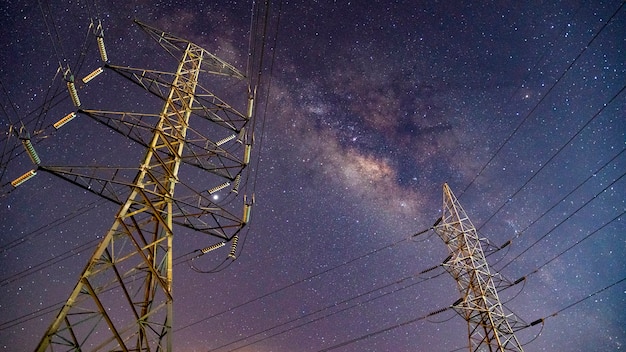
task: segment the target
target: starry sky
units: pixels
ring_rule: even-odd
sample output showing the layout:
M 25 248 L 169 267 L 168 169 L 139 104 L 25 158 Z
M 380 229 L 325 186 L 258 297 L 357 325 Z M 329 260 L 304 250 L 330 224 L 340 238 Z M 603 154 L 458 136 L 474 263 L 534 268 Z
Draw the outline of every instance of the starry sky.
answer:
M 495 246 L 512 243 L 488 256 L 490 267 L 509 280 L 526 279 L 500 292 L 500 300 L 525 323 L 546 320 L 516 333 L 526 351 L 612 351 L 626 349 L 626 244 L 624 216 L 626 209 L 626 92 L 626 8 L 620 0 L 584 2 L 576 1 L 287 1 L 270 3 L 253 157 L 255 206 L 237 261 L 217 273 L 197 273 L 184 262 L 174 267 L 174 345 L 176 351 L 451 351 L 467 349 L 467 323 L 452 310 L 429 314 L 452 305 L 460 296 L 452 277 L 439 266 L 449 253 L 443 241 L 429 229 L 442 213 L 442 184 L 448 183 L 480 233 Z M 119 207 L 44 171 L 14 190 L 8 182 L 34 167 L 14 132 L 23 123 L 44 165 L 138 165 L 145 151 L 140 145 L 85 117 L 67 127 L 51 133 L 49 126 L 74 108 L 58 69 L 60 60 L 81 78 L 100 65 L 95 38 L 89 30 L 90 20 L 102 23 L 111 64 L 174 71 L 177 63 L 132 22 L 134 18 L 194 42 L 243 71 L 246 67 L 251 37 L 262 36 L 250 23 L 253 5 L 250 1 L 107 1 L 33 2 L 8 0 L 1 10 L 0 58 L 2 146 L 0 217 L 0 350 L 32 351 L 75 284 L 95 245 L 109 228 Z M 84 104 L 94 109 L 157 112 L 163 106 L 126 80 L 107 72 L 95 83 L 79 88 Z M 175 233 L 174 256 L 212 244 L 211 239 L 182 228 Z M 212 269 L 226 257 L 227 247 L 193 262 L 200 268 Z M 226 83 L 220 92 L 239 105 L 246 98 Z

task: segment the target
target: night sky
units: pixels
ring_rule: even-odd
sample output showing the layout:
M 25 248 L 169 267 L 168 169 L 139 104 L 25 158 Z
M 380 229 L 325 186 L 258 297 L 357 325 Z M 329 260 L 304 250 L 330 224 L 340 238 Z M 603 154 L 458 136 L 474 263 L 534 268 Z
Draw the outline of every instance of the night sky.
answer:
M 626 6 L 622 1 L 284 1 L 270 4 L 253 161 L 255 206 L 237 261 L 217 273 L 195 273 L 184 260 L 174 268 L 174 343 L 176 351 L 450 351 L 467 349 L 467 323 L 451 309 L 423 318 L 454 303 L 460 296 L 452 277 L 439 266 L 448 255 L 445 243 L 432 231 L 412 236 L 432 226 L 442 212 L 442 184 L 448 183 L 481 235 L 496 247 L 513 243 L 487 257 L 492 269 L 509 280 L 527 279 L 499 293 L 501 301 L 525 323 L 546 320 L 516 333 L 526 351 L 613 351 L 626 349 L 626 230 L 624 215 L 626 208 Z M 43 165 L 138 166 L 145 151 L 141 146 L 82 115 L 57 132 L 49 126 L 74 109 L 58 66 L 69 64 L 78 79 L 101 65 L 95 39 L 89 30 L 90 19 L 104 26 L 106 46 L 111 64 L 176 71 L 176 62 L 132 22 L 134 18 L 194 42 L 245 72 L 249 45 L 252 5 L 249 1 L 90 1 L 56 2 L 7 1 L 0 11 L 1 141 L 0 252 L 0 348 L 7 351 L 32 351 L 72 289 L 99 239 L 110 228 L 118 206 L 44 171 L 15 189 L 8 183 L 34 167 L 14 131 L 24 123 Z M 158 113 L 163 105 L 111 71 L 105 71 L 95 82 L 78 88 L 88 108 Z M 174 256 L 215 243 L 214 239 L 182 227 L 175 230 Z M 193 262 L 198 268 L 209 271 L 225 259 L 228 247 Z M 243 107 L 233 87 L 226 85 L 222 94 Z

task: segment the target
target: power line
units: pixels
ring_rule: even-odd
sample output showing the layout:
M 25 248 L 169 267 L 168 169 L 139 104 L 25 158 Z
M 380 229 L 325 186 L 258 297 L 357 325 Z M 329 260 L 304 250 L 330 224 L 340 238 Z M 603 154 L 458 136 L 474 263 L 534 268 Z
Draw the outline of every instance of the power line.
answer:
M 331 267 L 316 274 L 311 275 L 300 280 L 291 283 L 287 285 L 265 294 L 249 300 L 241 304 L 227 309 L 223 311 L 176 329 L 175 332 L 188 328 L 192 326 L 221 315 L 272 295 L 304 282 L 323 275 L 330 272 L 377 253 L 393 247 L 403 242 L 407 241 L 415 235 L 410 237 L 404 238 L 379 248 L 370 251 L 352 259 L 343 262 L 333 267 Z M 59 302 L 36 311 L 25 314 L 18 318 L 0 323 L 0 331 L 1 331 L 22 323 L 18 320 L 33 316 L 33 315 L 43 311 L 45 311 L 39 315 L 35 316 L 33 319 L 42 315 L 47 314 L 46 310 L 59 305 L 64 302 Z M 183 263 L 187 261 L 178 261 L 191 253 L 188 253 L 175 258 L 176 265 Z M 14 321 L 19 322 L 7 327 L 2 327 Z M 48 265 L 41 268 L 42 270 L 50 266 Z M 417 234 L 425 233 L 423 231 Z
M 101 241 L 99 237 L 88 242 L 70 249 L 56 256 L 39 263 L 19 272 L 0 279 L 0 287 L 3 287 L 11 283 L 29 276 L 54 265 L 73 257 L 78 253 L 84 252 L 84 251 L 95 248 L 96 242 Z
M 615 156 L 612 160 L 611 158 L 611 161 L 615 159 Z M 581 183 L 581 186 L 583 183 L 585 182 Z M 576 190 L 578 187 L 575 188 L 575 189 Z M 619 155 L 622 153 L 617 154 Z M 273 335 L 271 336 L 276 336 L 274 335 Z M 623 90 L 623 89 L 622 88 L 622 90 Z M 618 92 L 618 94 L 619 94 L 619 93 Z M 617 95 L 616 94 L 616 96 L 617 96 Z M 608 104 L 607 103 L 607 105 L 608 105 Z M 605 104 L 605 106 L 606 106 L 606 105 Z M 596 115 L 597 117 L 597 114 Z M 584 127 L 583 126 L 583 128 L 584 128 Z M 569 143 L 569 142 L 568 141 L 568 143 Z M 609 162 L 610 162 L 610 161 L 609 160 Z M 608 163 L 607 162 L 607 164 L 608 164 Z M 606 165 L 606 164 L 605 163 L 605 165 Z M 585 179 L 585 181 L 586 181 L 586 180 Z M 570 194 L 571 194 L 571 193 L 570 192 Z M 595 197 L 594 196 L 594 198 L 595 198 Z M 558 203 L 557 202 L 557 204 L 558 204 Z M 572 213 L 572 215 L 573 215 L 573 214 Z
M 59 72 L 63 70 L 63 63 L 68 61 L 63 48 L 60 34 L 51 11 L 49 2 L 44 2 L 39 0 L 38 3 L 42 16 L 43 21 L 47 29 L 48 35 L 59 64 L 57 71 L 46 91 L 42 104 L 31 112 L 27 113 L 26 117 L 32 113 L 39 112 L 34 118 L 34 123 L 32 131 L 36 136 L 44 132 L 46 128 L 42 128 L 45 119 L 49 111 L 59 103 L 53 100 L 64 92 L 57 84 L 55 92 L 51 94 L 56 79 Z M 7 140 L 3 149 L 0 167 L 1 169 L 0 177 L 1 181 L 10 161 L 15 157 L 23 153 L 24 151 L 16 155 L 15 150 L 19 148 L 15 144 L 7 155 L 7 147 L 11 136 L 7 136 Z M 91 22 L 86 34 L 84 43 L 80 46 L 81 50 L 74 66 L 76 69 L 77 74 L 84 64 L 86 55 L 88 50 L 91 45 L 90 36 L 93 22 Z M 27 122 L 23 121 L 15 110 L 15 112 L 22 128 L 26 128 L 33 121 Z M 12 188 L 2 194 L 0 194 L 0 197 L 12 192 Z M 11 126 L 14 126 L 9 115 L 7 114 Z M 53 125 L 47 125 L 48 128 Z M 3 187 L 8 185 L 7 182 Z
M 509 249 L 512 244 L 524 234 L 526 234 L 528 229 L 546 216 L 546 215 L 583 186 L 613 162 L 619 157 L 626 152 L 626 148 L 624 148 L 610 159 L 589 175 L 586 179 L 582 181 L 566 194 L 556 201 L 546 210 L 540 215 L 533 220 L 525 227 L 500 246 L 496 246 L 495 250 L 487 254 L 486 257 L 490 257 L 496 253 L 498 253 L 505 248 Z M 506 254 L 494 263 L 491 264 L 492 267 L 499 264 L 499 262 L 506 258 Z
M 28 313 L 13 319 L 0 323 L 0 331 L 7 330 L 32 320 L 51 313 L 58 309 L 66 301 L 60 301 L 45 307 L 33 312 Z
M 264 34 L 262 48 L 262 50 L 265 46 L 265 32 Z M 269 4 L 270 3 L 266 2 L 266 17 L 267 15 L 267 10 L 269 6 Z M 272 67 L 273 69 L 273 64 L 275 55 L 272 55 Z M 266 103 L 266 106 L 264 110 L 264 116 L 266 115 L 267 105 Z M 266 30 L 267 21 L 265 24 L 264 31 Z M 267 91 L 268 97 L 269 95 L 269 87 Z M 261 72 L 259 71 L 258 73 L 260 77 Z M 261 61 L 262 63 L 262 59 L 261 57 Z M 270 80 L 271 82 L 271 78 L 270 76 Z M 41 266 L 37 266 L 38 268 Z M 46 109 L 45 109 L 43 110 L 48 110 Z M 263 55 L 263 50 L 262 53 Z M 260 79 L 259 80 L 260 82 Z
M 408 325 L 446 311 L 451 308 L 454 308 L 455 303 L 451 306 L 435 311 L 423 316 L 413 319 L 379 330 L 361 336 L 332 346 L 318 351 L 319 352 L 325 352 L 349 345 L 350 344 L 361 341 L 406 325 Z M 562 308 L 545 318 L 539 319 L 532 322 L 519 329 L 521 330 L 544 322 L 545 319 L 556 316 L 562 312 L 575 306 L 594 296 L 611 288 L 626 280 L 626 277 L 603 288 L 591 293 L 580 299 Z M 250 345 L 253 343 L 228 351 L 230 352 Z M 595 233 L 605 226 L 593 232 Z
M 529 116 L 528 114 L 524 119 L 516 128 L 512 134 L 508 136 L 496 150 L 494 154 L 490 158 L 482 167 L 479 171 L 460 193 L 458 198 L 460 199 L 476 180 L 485 170 L 499 153 L 506 143 L 510 140 L 512 136 L 516 131 L 525 121 Z M 549 50 L 546 50 L 541 56 L 528 71 L 526 75 L 522 80 L 522 84 L 518 86 L 508 99 L 504 105 L 509 105 L 517 94 L 518 91 L 523 87 L 533 71 L 548 55 Z M 567 26 L 563 26 L 562 30 L 555 35 L 553 39 L 560 38 L 567 32 L 568 28 Z M 583 8 L 582 4 L 578 8 L 567 22 L 571 22 L 571 19 L 575 18 L 579 10 Z M 495 120 L 495 114 L 494 117 Z
M 432 316 L 446 311 L 449 309 L 454 308 L 454 305 L 453 305 L 440 309 L 419 317 L 397 324 L 390 326 L 386 328 L 369 333 L 361 336 L 323 349 L 317 352 L 325 352 L 349 345 L 353 343 L 373 337 L 378 335 L 404 326 L 409 325 Z
M 251 299 L 235 306 L 190 323 L 175 330 L 175 332 L 191 327 L 200 323 L 211 319 L 254 302 L 260 300 L 304 282 L 323 275 L 330 272 L 377 253 L 387 249 L 389 249 L 400 243 L 408 240 L 408 238 L 404 238 L 384 246 L 373 250 L 329 268 L 315 274 L 313 274 L 301 279 L 290 283 L 260 296 Z
M 626 85 L 624 85 L 619 91 L 592 116 L 584 125 L 580 127 L 578 131 L 565 142 L 544 164 L 529 178 L 511 195 L 507 199 L 481 226 L 476 229 L 479 230 L 492 220 L 495 216 L 497 214 L 523 189 L 549 164 L 583 131 L 593 121 L 603 112 L 605 108 L 611 105 L 626 89 Z
M 549 163 L 553 161 L 555 157 L 579 135 L 591 122 L 603 112 L 605 108 L 612 104 L 615 99 L 626 89 L 625 85 L 620 90 L 591 117 L 574 135 L 553 154 L 547 162 L 543 164 L 541 168 L 535 173 L 520 187 L 480 226 L 477 230 L 481 229 L 484 226 L 491 220 L 492 220 L 499 211 L 503 209 L 505 205 L 532 181 Z M 511 244 L 513 240 L 518 238 L 531 226 L 541 219 L 561 202 L 572 194 L 604 168 L 622 154 L 626 149 L 623 149 L 608 161 L 595 172 L 589 176 L 571 191 L 545 211 L 522 230 L 516 234 L 493 252 L 488 254 L 489 256 L 495 253 Z M 575 213 L 572 213 L 562 222 L 557 225 L 550 232 L 554 231 L 560 225 L 571 217 Z M 576 212 L 586 205 L 586 202 L 582 207 L 576 210 Z M 549 234 L 545 234 L 542 238 L 546 237 Z M 534 242 L 531 246 L 533 246 L 538 242 Z M 591 199 L 593 200 L 599 193 Z M 513 259 L 513 260 L 517 259 L 519 256 Z M 509 265 L 510 261 L 505 267 Z
M 48 100 L 51 90 L 60 70 L 57 71 L 46 91 L 41 110 L 36 118 L 34 130 L 37 131 L 45 131 L 42 127 L 45 119 L 48 113 L 51 109 L 47 104 L 51 104 L 52 99 Z M 94 24 L 92 20 L 87 29 L 84 41 L 80 48 L 79 55 L 74 65 L 75 74 L 78 74 L 81 70 L 86 58 L 87 52 L 92 45 L 90 44 L 94 41 L 89 40 L 92 35 L 92 31 Z M 56 92 L 63 94 L 65 93 L 65 89 L 57 85 Z
M 547 232 L 534 242 L 528 247 L 511 260 L 501 268 L 498 270 L 501 271 L 504 269 L 533 247 L 542 240 L 548 236 L 561 225 L 567 221 L 575 215 L 579 211 L 584 208 L 592 202 L 597 199 L 599 195 L 605 192 L 616 183 L 626 176 L 626 172 L 613 181 L 603 189 L 599 192 L 594 195 L 590 200 L 586 202 L 565 218 L 562 221 L 555 225 Z
M 472 184 L 470 182 L 470 185 L 466 186 L 468 187 Z M 268 96 L 269 94 L 269 89 L 268 91 Z M 265 121 L 263 118 L 263 123 Z M 545 264 L 543 265 L 545 265 L 549 264 L 547 263 Z M 180 328 L 182 329 L 186 328 L 184 327 L 182 328 Z M 267 106 L 266 104 L 266 108 L 267 110 Z M 260 134 L 263 135 L 263 134 L 264 133 Z M 255 180 L 256 182 L 256 177 Z M 524 187 L 523 185 L 522 188 Z M 472 182 L 474 182 L 473 180 Z M 495 215 L 494 213 L 493 215 Z M 517 237 L 519 237 L 518 235 Z M 448 309 L 447 307 L 446 309 Z M 350 343 L 352 343 L 351 341 Z M 339 347 L 341 347 L 340 345 Z M 271 76 L 270 75 L 270 77 L 271 77 Z M 622 89 L 623 89 L 623 88 L 622 87 Z M 264 113 L 265 115 L 265 112 Z M 505 141 L 505 143 L 506 143 L 506 142 Z M 620 154 L 621 156 L 621 153 Z M 258 166 L 258 163 L 257 164 Z M 482 173 L 482 170 L 481 171 Z M 477 176 L 478 176 L 478 175 L 477 174 Z M 532 178 L 531 177 L 531 179 L 532 179 Z M 529 179 L 529 181 L 530 181 L 530 180 Z M 528 182 L 527 181 L 527 183 L 528 183 Z M 582 185 L 582 184 L 581 183 L 581 185 Z M 466 189 L 467 189 L 468 188 L 466 188 Z M 558 203 L 557 202 L 557 204 L 558 204 Z M 556 205 L 555 204 L 555 206 L 556 206 Z M 552 209 L 552 208 L 551 207 L 551 209 Z M 497 213 L 497 212 L 496 211 L 496 213 Z M 573 214 L 572 213 L 572 215 L 573 215 Z M 541 217 L 540 216 L 540 218 L 541 218 Z M 484 224 L 483 223 L 483 225 L 484 225 Z M 528 228 L 528 227 L 527 226 L 527 228 Z M 521 233 L 520 232 L 520 234 L 521 234 Z M 510 264 L 510 263 L 509 262 L 509 264 Z M 508 264 L 507 263 L 507 265 L 508 265 Z M 538 270 L 538 269 L 537 268 L 537 270 Z M 195 323 L 194 322 L 194 324 L 195 324 Z M 192 325 L 193 325 L 193 324 L 192 323 Z M 356 341 L 355 340 L 355 342 L 356 342 Z M 348 344 L 349 344 L 349 343 L 348 342 Z M 334 346 L 334 348 L 335 348 L 335 347 Z M 179 330 L 180 330 L 180 329 L 179 329 Z
M 543 324 L 546 319 L 555 317 L 564 311 L 569 309 L 605 291 L 610 289 L 615 286 L 625 281 L 626 281 L 626 277 L 621 279 L 600 289 L 589 294 L 569 304 L 549 315 L 545 317 L 535 320 L 523 328 L 531 327 L 536 325 L 540 323 Z
M 259 166 L 263 153 L 266 120 L 273 77 L 273 73 L 276 54 L 280 21 L 282 9 L 282 0 L 279 3 L 277 18 L 274 31 L 272 51 L 270 62 L 269 75 L 267 81 L 266 94 L 263 103 L 263 111 L 261 115 L 261 129 L 259 137 L 259 151 L 255 159 L 256 162 L 254 168 L 259 171 Z M 261 46 L 261 52 L 258 64 L 258 72 L 256 84 L 254 86 L 263 88 L 261 78 L 261 71 L 263 67 L 263 62 L 266 43 L 266 37 L 270 8 L 270 2 L 266 0 L 265 17 L 263 28 L 263 40 Z M 252 6 L 253 6 L 251 22 L 250 37 L 250 50 L 247 70 L 249 77 L 252 77 L 252 70 L 255 70 L 252 66 L 254 56 L 257 49 L 255 41 L 256 34 L 253 28 L 258 28 L 258 22 L 254 25 L 255 19 L 258 20 L 258 12 L 256 18 L 254 15 L 254 7 L 255 1 Z M 257 172 L 252 174 L 252 194 L 255 195 L 257 180 Z M 247 238 L 247 234 L 254 225 L 251 225 L 243 238 L 241 244 L 240 254 L 244 250 Z M 258 115 L 255 110 L 253 113 L 255 117 L 252 122 L 252 139 L 254 136 Z M 245 188 L 247 191 L 248 182 L 246 182 Z M 249 92 L 249 94 L 254 94 L 257 92 Z
M 69 95 L 65 94 L 63 90 L 57 90 L 57 93 L 49 100 L 52 101 L 58 97 L 62 96 L 60 99 L 50 104 L 46 108 L 46 101 L 33 110 L 27 113 L 25 116 L 30 116 L 35 114 L 40 109 L 45 110 L 49 110 L 69 98 Z M 17 147 L 20 144 L 15 144 L 11 150 L 7 153 L 3 153 L 2 158 L 2 163 L 3 173 L 8 168 L 8 164 L 16 158 L 25 153 L 26 153 L 26 149 Z M 0 185 L 0 198 L 5 197 L 15 189 L 8 181 Z M 48 134 L 54 133 L 54 129 L 51 123 L 49 125 L 37 132 L 48 130 Z M 24 125 L 28 125 L 37 120 L 39 115 L 35 115 L 31 120 L 22 120 Z M 33 145 L 39 144 L 43 139 L 36 140 L 32 140 Z M 6 143 L 9 143 L 10 136 L 7 133 L 7 139 Z
M 40 317 L 58 309 L 67 300 L 64 300 L 47 306 L 37 310 L 33 312 L 30 312 L 18 317 L 4 322 L 0 322 L 0 331 L 9 329 L 13 327 L 36 318 Z M 184 264 L 184 261 L 180 261 L 178 260 L 190 254 L 180 255 L 174 259 L 174 265 Z M 126 278 L 125 283 L 134 279 L 132 275 Z M 103 291 L 103 292 L 107 292 L 116 288 L 116 286 L 113 286 Z M 39 270 L 43 270 L 51 265 L 47 265 Z M 82 252 L 89 248 L 82 249 L 78 252 Z M 91 242 L 81 245 L 82 246 L 89 244 Z
M 4 114 L 6 116 L 9 123 L 9 130 L 6 134 L 6 140 L 4 144 L 0 158 L 0 182 L 4 177 L 4 175 L 8 167 L 8 164 L 10 160 L 10 156 L 18 147 L 18 143 L 14 143 L 10 150 L 7 154 L 9 155 L 8 160 L 5 161 L 5 156 L 7 153 L 7 148 L 10 148 L 9 145 L 12 138 L 17 136 L 16 128 L 12 118 L 10 112 L 6 110 L 4 104 L 2 104 L 1 107 Z M 19 118 L 19 114 L 10 96 L 8 91 L 0 79 L 0 86 L 6 98 L 8 104 L 15 115 L 17 119 L 21 121 Z
M 537 217 L 532 221 L 524 228 L 518 232 L 501 246 L 500 246 L 498 250 L 506 247 L 512 244 L 514 240 L 518 239 L 522 234 L 525 234 L 528 229 L 536 223 L 543 218 L 551 211 L 555 208 L 571 195 L 581 188 L 585 184 L 592 179 L 598 174 L 605 168 L 619 157 L 626 152 L 626 147 L 601 166 L 589 175 L 586 179 L 581 182 L 561 198 L 554 202 L 552 206 L 545 210 L 542 214 Z
M 606 227 L 618 220 L 626 214 L 626 211 L 624 211 L 612 219 L 607 222 L 594 230 L 589 232 L 587 235 L 580 239 L 575 242 L 559 253 L 558 254 L 536 268 L 528 274 L 525 275 L 517 280 L 509 286 L 513 286 L 522 281 L 525 281 L 530 275 L 534 274 L 566 253 L 581 243 L 585 241 L 602 230 Z
M 349 261 L 343 263 L 338 266 L 333 268 L 329 268 L 329 269 L 321 273 L 311 276 L 280 289 L 272 292 L 266 295 L 259 297 L 256 299 L 247 302 L 243 304 L 227 310 L 230 311 L 239 307 L 270 295 L 271 294 L 275 293 L 299 283 L 306 281 L 330 271 L 367 256 L 377 252 L 395 245 L 406 240 L 405 238 L 401 240 L 381 248 L 375 250 L 353 259 Z M 575 244 L 558 255 L 563 254 L 574 246 L 578 244 L 609 224 L 607 223 L 600 228 L 593 232 L 583 239 L 579 241 Z M 542 267 L 546 265 L 557 258 L 555 257 L 540 267 L 536 269 L 533 273 L 540 269 Z M 207 318 L 202 320 L 208 320 L 225 312 L 223 312 Z M 621 152 L 603 166 L 604 167 L 613 160 L 619 155 L 622 155 Z M 181 328 L 176 331 L 181 330 L 197 323 L 197 322 Z M 426 231 L 422 231 L 417 234 L 423 234 Z M 44 312 L 41 314 L 46 314 L 44 307 Z M 6 322 L 1 324 L 3 325 L 9 322 Z M 352 298 L 352 299 L 360 297 L 359 296 Z M 610 185 L 607 188 L 611 186 L 615 181 Z M 400 280 L 403 281 L 407 278 Z M 31 313 L 25 316 L 29 316 Z M 382 288 L 378 288 L 378 290 Z M 249 336 L 251 337 L 255 335 Z M 617 218 L 613 219 L 616 220 Z
M 500 153 L 503 148 L 518 131 L 521 126 L 527 121 L 530 116 L 534 114 L 543 101 L 547 98 L 556 86 L 571 69 L 582 55 L 586 51 L 599 35 L 609 24 L 624 6 L 625 2 L 623 2 L 619 7 L 600 28 L 582 49 L 571 63 L 552 85 L 548 90 L 529 112 L 526 115 L 497 149 L 496 151 L 479 172 L 465 188 L 459 198 L 460 198 L 464 195 L 466 190 L 473 184 L 478 177 L 495 158 Z
M 211 349 L 210 351 L 214 351 L 268 332 L 275 329 L 318 314 L 348 303 L 359 298 L 367 296 L 380 291 L 386 288 L 398 285 L 408 280 L 417 278 L 422 275 L 442 266 L 441 264 L 422 271 L 420 273 L 397 280 L 360 294 L 329 305 L 304 315 L 273 326 L 252 334 Z M 426 281 L 442 276 L 446 272 L 444 272 L 425 278 L 421 280 L 395 289 L 389 292 L 385 292 L 361 302 L 356 303 L 338 310 L 333 311 L 324 315 L 300 324 L 293 326 L 249 343 L 237 347 L 227 351 L 230 352 L 235 351 L 261 342 L 274 337 L 327 318 L 333 315 L 338 314 L 386 296 L 409 288 Z
M 81 206 L 70 213 L 49 222 L 27 233 L 20 237 L 15 239 L 0 247 L 0 252 L 4 252 L 25 243 L 29 243 L 27 241 L 44 234 L 46 231 L 58 226 L 64 224 L 77 217 L 85 214 L 94 209 L 105 202 L 105 200 L 101 199 L 100 200 Z
M 47 14 L 43 7 L 42 0 L 39 0 L 38 3 L 40 10 L 42 14 L 43 21 L 47 29 L 48 35 L 59 64 L 59 68 L 63 68 L 63 62 L 66 62 L 66 56 L 63 50 L 60 37 L 58 30 L 54 21 L 54 17 L 51 15 L 51 11 L 48 2 L 46 2 Z M 56 37 L 56 41 L 53 37 L 51 26 L 54 30 Z M 50 23 L 48 23 L 48 17 L 50 17 Z

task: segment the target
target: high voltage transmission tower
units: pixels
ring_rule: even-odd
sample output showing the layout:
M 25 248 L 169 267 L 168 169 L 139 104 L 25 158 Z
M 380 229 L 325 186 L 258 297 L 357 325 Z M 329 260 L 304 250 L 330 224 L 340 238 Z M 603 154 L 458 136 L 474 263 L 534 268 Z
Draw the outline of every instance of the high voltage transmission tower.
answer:
M 448 247 L 450 255 L 444 263 L 444 267 L 452 276 L 455 280 L 462 297 L 453 305 L 455 309 L 468 323 L 469 351 L 523 351 L 522 347 L 514 333 L 516 328 L 528 325 L 519 321 L 511 312 L 507 314 L 498 296 L 496 281 L 501 281 L 498 277 L 490 272 L 483 248 L 483 240 L 478 237 L 476 229 L 447 184 L 443 184 L 443 211 L 442 216 L 433 227 L 435 231 Z
M 136 23 L 178 60 L 178 68 L 172 72 L 109 65 L 101 27 L 95 33 L 103 65 L 82 79 L 86 84 L 104 71 L 113 71 L 133 82 L 164 102 L 159 114 L 91 110 L 84 107 L 79 98 L 80 93 L 69 70 L 65 76 L 67 88 L 76 109 L 53 125 L 58 130 L 79 115 L 86 115 L 147 148 L 139 168 L 45 166 L 39 158 L 33 160 L 38 166 L 12 183 L 15 188 L 41 170 L 53 174 L 120 205 L 112 225 L 87 263 L 69 297 L 54 319 L 37 346 L 36 351 L 171 351 L 173 303 L 172 280 L 173 261 L 172 246 L 175 229 L 184 227 L 209 235 L 218 242 L 196 252 L 197 257 L 228 243 L 232 246 L 227 257 L 235 259 L 238 237 L 250 219 L 253 195 L 247 195 L 244 186 L 251 170 L 249 166 L 253 139 L 253 112 L 255 88 L 249 83 L 240 93 L 239 102 L 243 108 L 238 110 L 204 87 L 198 80 L 203 76 L 246 82 L 246 77 L 234 67 L 190 41 L 174 36 L 142 23 Z M 199 170 L 192 182 L 184 183 L 179 172 L 182 167 L 187 171 Z M 31 157 L 37 153 L 26 141 L 25 148 Z

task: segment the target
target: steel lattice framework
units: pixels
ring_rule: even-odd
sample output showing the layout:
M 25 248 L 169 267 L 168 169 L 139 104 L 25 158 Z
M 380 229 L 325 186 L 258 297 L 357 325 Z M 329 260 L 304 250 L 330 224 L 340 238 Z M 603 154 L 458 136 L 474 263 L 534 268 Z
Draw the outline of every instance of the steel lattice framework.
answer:
M 449 259 L 445 261 L 444 266 L 456 281 L 462 297 L 453 307 L 468 322 L 469 344 L 469 351 L 524 351 L 514 333 L 514 328 L 525 324 L 518 323 L 517 318 L 512 314 L 507 314 L 499 299 L 495 281 L 499 281 L 490 271 L 483 249 L 483 241 L 478 237 L 476 229 L 452 192 L 447 184 L 443 184 L 443 213 L 441 218 L 433 228 L 448 247 L 450 254 Z
M 250 217 L 251 198 L 239 193 L 239 186 L 247 171 L 252 141 L 246 128 L 251 120 L 254 100 L 249 86 L 247 93 L 247 114 L 241 113 L 197 83 L 201 74 L 214 74 L 241 81 L 246 77 L 238 70 L 195 44 L 146 25 L 137 23 L 165 49 L 180 61 L 175 73 L 115 66 L 106 63 L 103 68 L 117 72 L 164 101 L 160 114 L 150 114 L 89 110 L 78 107 L 77 113 L 88 116 L 146 147 L 145 157 L 138 168 L 128 170 L 123 168 L 39 166 L 39 170 L 54 174 L 120 205 L 115 220 L 91 257 L 69 297 L 38 345 L 36 351 L 171 351 L 173 303 L 172 282 L 172 246 L 175 224 L 217 237 L 222 245 L 227 242 L 236 243 L 238 235 Z M 202 191 L 196 191 L 185 185 L 182 195 L 175 195 L 174 189 L 180 184 L 179 172 L 183 163 L 212 177 L 203 177 Z M 191 117 L 202 120 L 215 128 L 211 136 L 195 131 L 190 124 Z M 228 206 L 222 205 L 210 195 L 219 191 L 232 195 Z M 242 197 L 240 204 L 231 201 Z M 230 256 L 234 257 L 234 247 Z

